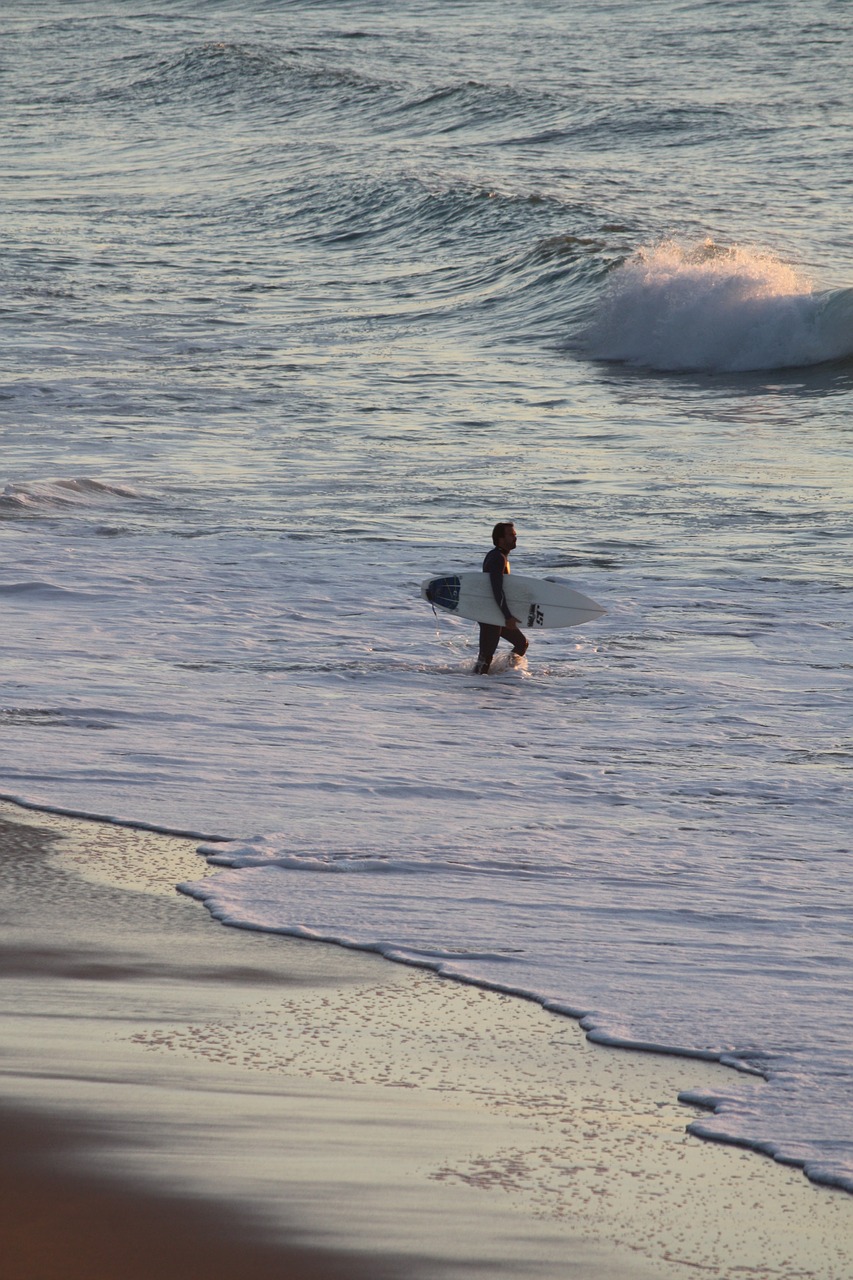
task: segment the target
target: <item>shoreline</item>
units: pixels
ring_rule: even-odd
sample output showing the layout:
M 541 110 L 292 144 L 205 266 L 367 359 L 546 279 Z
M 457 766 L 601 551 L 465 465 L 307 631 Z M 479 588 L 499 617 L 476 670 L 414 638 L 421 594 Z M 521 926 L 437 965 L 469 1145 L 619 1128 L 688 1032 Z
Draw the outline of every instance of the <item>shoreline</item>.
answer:
M 363 1262 L 371 1275 L 650 1278 L 680 1280 L 702 1268 L 717 1276 L 845 1278 L 853 1272 L 853 1203 L 845 1192 L 822 1187 L 757 1153 L 691 1136 L 685 1126 L 701 1109 L 676 1101 L 680 1091 L 711 1091 L 731 1070 L 717 1064 L 591 1044 L 575 1022 L 530 1000 L 460 983 L 370 953 L 223 926 L 174 888 L 178 880 L 213 874 L 188 839 L 1 803 L 0 866 L 9 928 L 3 951 L 5 1045 L 0 1102 L 13 1141 L 4 1145 L 3 1174 L 26 1155 L 32 1176 L 62 1180 L 62 1201 L 93 1205 L 103 1177 L 128 1210 L 160 1215 L 174 1244 L 218 1234 L 223 1277 L 228 1241 L 285 1257 L 294 1276 L 358 1275 Z M 31 1204 L 51 1205 L 45 1182 L 28 1193 Z M 31 1234 L 33 1245 L 50 1234 L 44 1221 Z M 54 1274 L 34 1266 L 20 1280 Z M 88 1275 L 109 1274 L 90 1261 Z
M 319 936 L 308 930 L 304 932 L 255 928 L 230 921 L 215 913 L 201 895 L 191 891 L 178 881 L 173 887 L 201 904 L 221 926 L 324 945 L 364 955 L 377 955 L 388 962 L 434 973 L 438 978 L 532 1003 L 547 1012 L 568 1018 L 580 1028 L 591 1043 L 622 1051 L 718 1064 L 731 1071 L 764 1081 L 768 1078 L 760 1069 L 726 1060 L 726 1054 L 711 1050 L 691 1049 L 658 1043 L 621 1039 L 585 1025 L 587 1015 L 571 1008 L 563 999 L 549 999 L 526 990 L 445 972 L 439 963 L 392 954 L 378 946 L 360 945 L 338 938 Z M 191 841 L 202 862 L 193 859 L 183 879 L 197 882 L 215 874 L 223 868 L 206 860 L 212 852 L 203 846 L 231 843 L 238 837 L 206 834 L 147 822 L 143 820 L 90 813 L 86 811 L 36 802 L 0 793 L 0 813 L 4 806 L 30 814 L 71 819 L 82 823 L 128 831 L 138 831 L 171 839 Z M 776 1152 L 765 1144 L 722 1134 L 708 1127 L 707 1118 L 718 1113 L 714 1098 L 702 1090 L 688 1088 L 680 1091 L 677 1100 L 697 1113 L 687 1130 L 704 1141 L 744 1150 L 776 1162 Z M 778 1159 L 779 1163 L 799 1170 L 815 1185 L 853 1194 L 853 1187 L 837 1180 L 808 1173 L 805 1160 Z M 125 883 L 120 876 L 116 883 Z

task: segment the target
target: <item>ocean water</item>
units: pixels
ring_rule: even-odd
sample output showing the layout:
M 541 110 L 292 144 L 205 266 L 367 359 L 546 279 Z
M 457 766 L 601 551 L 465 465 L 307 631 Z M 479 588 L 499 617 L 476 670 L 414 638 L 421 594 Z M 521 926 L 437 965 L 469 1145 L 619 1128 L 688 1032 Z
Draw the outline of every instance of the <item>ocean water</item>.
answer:
M 410 3 L 34 1 L 6 5 L 0 75 L 4 103 L 0 520 L 0 791 L 27 803 L 198 833 L 221 873 L 185 888 L 228 924 L 340 941 L 532 997 L 580 1018 L 593 1037 L 729 1062 L 732 1082 L 694 1131 L 756 1148 L 853 1192 L 853 711 L 853 465 L 853 268 L 849 232 L 851 11 L 833 0 L 802 4 L 455 0 Z M 417 593 L 426 575 L 479 567 L 495 520 L 517 522 L 516 572 L 567 577 L 608 610 L 582 629 L 534 633 L 526 665 L 474 678 L 475 626 L 433 614 Z

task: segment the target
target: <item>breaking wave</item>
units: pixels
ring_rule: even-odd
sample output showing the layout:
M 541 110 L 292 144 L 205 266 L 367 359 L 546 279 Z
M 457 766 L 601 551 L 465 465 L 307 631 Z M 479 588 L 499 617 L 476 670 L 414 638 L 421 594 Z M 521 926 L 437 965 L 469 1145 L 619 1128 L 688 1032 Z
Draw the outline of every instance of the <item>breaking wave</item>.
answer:
M 770 254 L 742 247 L 720 248 L 708 240 L 690 249 L 668 240 L 648 248 L 641 248 L 615 271 L 587 335 L 587 352 L 594 358 L 624 362 L 661 370 L 747 371 L 807 366 L 853 357 L 853 289 L 818 291 L 804 274 Z

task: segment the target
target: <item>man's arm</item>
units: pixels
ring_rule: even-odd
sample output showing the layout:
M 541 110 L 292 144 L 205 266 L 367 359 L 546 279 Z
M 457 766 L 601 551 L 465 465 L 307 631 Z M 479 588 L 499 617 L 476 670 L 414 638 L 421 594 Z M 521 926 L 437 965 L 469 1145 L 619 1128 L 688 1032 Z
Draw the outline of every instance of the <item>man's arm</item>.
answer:
M 494 598 L 503 615 L 507 626 L 518 626 L 518 620 L 514 618 L 507 604 L 504 589 L 504 579 L 506 572 L 507 557 L 499 548 L 495 548 L 487 555 L 484 565 L 484 570 L 489 574 L 490 582 Z

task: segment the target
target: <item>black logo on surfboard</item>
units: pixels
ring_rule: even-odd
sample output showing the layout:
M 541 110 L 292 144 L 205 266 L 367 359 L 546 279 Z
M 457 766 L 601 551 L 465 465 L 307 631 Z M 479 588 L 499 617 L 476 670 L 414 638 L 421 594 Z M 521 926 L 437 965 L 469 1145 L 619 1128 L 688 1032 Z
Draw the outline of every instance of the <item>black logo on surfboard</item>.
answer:
M 535 603 L 531 603 L 528 613 L 527 622 L 527 627 L 540 626 L 544 626 L 544 615 L 540 606 Z

